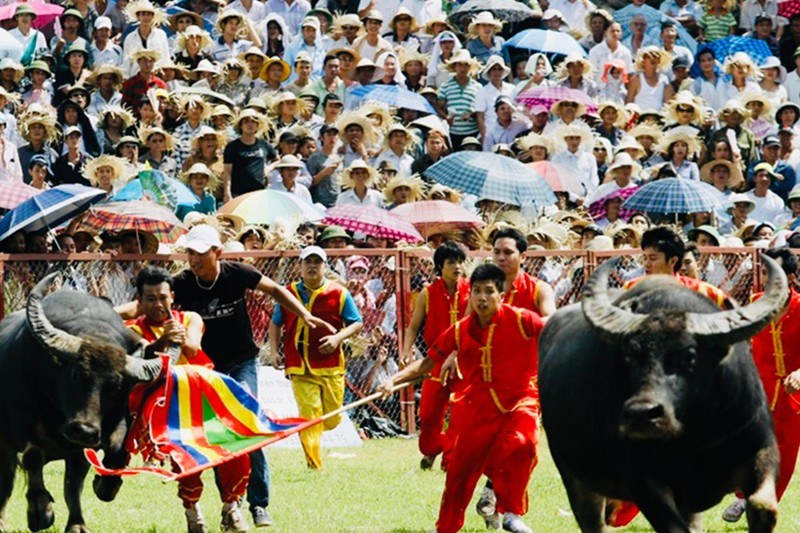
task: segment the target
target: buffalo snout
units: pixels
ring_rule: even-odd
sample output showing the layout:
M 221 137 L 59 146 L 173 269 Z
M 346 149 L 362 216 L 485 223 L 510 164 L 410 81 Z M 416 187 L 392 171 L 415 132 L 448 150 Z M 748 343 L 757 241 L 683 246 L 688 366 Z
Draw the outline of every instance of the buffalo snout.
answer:
M 63 434 L 69 441 L 75 444 L 86 447 L 95 447 L 99 446 L 101 438 L 101 431 L 98 425 L 82 421 L 74 421 L 69 423 L 64 427 Z
M 620 423 L 620 431 L 623 436 L 635 439 L 661 439 L 673 436 L 679 432 L 680 426 L 675 418 L 673 409 L 665 403 L 653 398 L 644 398 L 638 397 L 629 399 L 623 406 Z

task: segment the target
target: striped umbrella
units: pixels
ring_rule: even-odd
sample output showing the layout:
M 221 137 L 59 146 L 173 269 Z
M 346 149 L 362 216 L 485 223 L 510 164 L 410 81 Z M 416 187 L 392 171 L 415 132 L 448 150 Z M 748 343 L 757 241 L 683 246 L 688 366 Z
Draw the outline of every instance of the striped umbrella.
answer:
M 555 103 L 566 100 L 569 101 L 579 102 L 585 105 L 588 112 L 593 113 L 597 111 L 597 105 L 587 94 L 582 91 L 566 87 L 556 86 L 550 86 L 548 87 L 535 87 L 520 93 L 517 97 L 517 101 L 527 106 L 532 107 L 539 105 L 544 106 L 549 110 Z
M 106 192 L 99 189 L 74 184 L 56 186 L 40 193 L 19 204 L 0 220 L 0 241 L 17 232 L 23 230 L 27 232 L 53 228 L 83 212 L 92 204 L 101 200 L 106 197 Z
M 392 240 L 402 240 L 410 242 L 418 242 L 424 240 L 420 234 L 413 225 L 397 215 L 386 210 L 370 206 L 346 205 L 332 207 L 328 209 L 322 223 L 328 225 L 338 225 L 349 231 L 360 232 L 374 237 Z
M 109 202 L 92 208 L 82 227 L 100 232 L 105 231 L 114 231 L 133 230 L 153 233 L 162 242 L 172 242 L 187 231 L 178 218 L 168 209 L 156 203 L 144 200 L 135 200 L 131 201 Z
M 606 212 L 605 203 L 611 199 L 618 198 L 625 200 L 634 194 L 640 187 L 634 187 L 627 187 L 615 190 L 594 202 L 589 206 L 589 214 L 596 220 L 605 216 L 606 216 Z M 634 214 L 638 212 L 634 210 L 621 209 L 619 214 L 620 218 L 627 219 Z
M 461 206 L 448 201 L 438 200 L 407 203 L 394 208 L 391 212 L 401 217 L 412 224 L 421 233 L 426 236 L 442 233 L 481 227 L 484 225 L 483 221 L 477 216 Z
M 7 209 L 12 209 L 21 203 L 38 194 L 43 191 L 30 186 L 20 181 L 21 182 L 0 182 L 0 208 Z
M 492 200 L 510 205 L 523 206 L 531 205 L 546 206 L 555 203 L 556 198 L 546 181 L 533 169 L 509 157 L 485 152 L 458 152 L 442 159 L 427 169 L 423 174 L 442 184 L 483 199 Z
M 708 188 L 713 188 L 702 182 L 680 178 L 664 178 L 649 183 L 641 187 L 625 201 L 622 207 L 628 210 L 668 214 L 707 212 L 722 208 L 719 198 Z
M 219 213 L 231 214 L 239 216 L 250 224 L 269 225 L 282 220 L 307 221 L 318 222 L 325 216 L 325 212 L 304 200 L 298 196 L 287 192 L 268 189 L 264 189 L 239 196 L 229 201 L 219 209 Z

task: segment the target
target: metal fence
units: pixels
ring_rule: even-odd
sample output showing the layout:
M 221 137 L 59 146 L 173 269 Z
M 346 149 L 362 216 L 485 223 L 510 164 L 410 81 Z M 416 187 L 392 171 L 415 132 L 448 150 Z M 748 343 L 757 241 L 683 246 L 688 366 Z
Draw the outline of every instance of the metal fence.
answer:
M 351 291 L 364 319 L 365 326 L 360 336 L 348 342 L 345 348 L 346 359 L 347 401 L 370 394 L 381 381 L 398 370 L 398 356 L 403 343 L 404 331 L 410 320 L 416 297 L 433 278 L 432 252 L 420 250 L 349 250 L 329 250 L 329 272 Z M 0 305 L 0 317 L 24 307 L 29 290 L 49 271 L 62 271 L 64 286 L 107 298 L 115 305 L 135 299 L 133 280 L 144 265 L 159 265 L 175 274 L 188 267 L 185 255 L 110 256 L 97 254 L 55 255 L 0 255 L 0 281 L 4 297 Z M 612 276 L 611 285 L 620 286 L 626 281 L 643 274 L 639 249 L 608 252 L 565 251 L 540 251 L 528 253 L 524 261 L 524 269 L 553 286 L 558 307 L 579 301 L 584 283 L 597 266 L 612 257 L 623 257 Z M 759 255 L 753 248 L 703 248 L 700 268 L 703 279 L 723 289 L 741 304 L 747 303 L 753 290 L 760 286 Z M 366 405 L 350 414 L 354 420 L 368 435 L 376 437 L 416 431 L 416 416 L 419 397 L 418 388 L 408 387 L 388 399 Z M 298 251 L 266 251 L 225 254 L 222 259 L 246 262 L 282 285 L 299 279 Z M 254 337 L 262 350 L 262 361 L 266 364 L 269 347 L 267 332 L 273 308 L 273 302 L 262 294 L 249 293 L 247 301 Z M 488 252 L 470 252 L 469 257 L 470 267 L 491 259 Z M 419 338 L 415 344 L 418 357 L 425 353 L 425 344 Z

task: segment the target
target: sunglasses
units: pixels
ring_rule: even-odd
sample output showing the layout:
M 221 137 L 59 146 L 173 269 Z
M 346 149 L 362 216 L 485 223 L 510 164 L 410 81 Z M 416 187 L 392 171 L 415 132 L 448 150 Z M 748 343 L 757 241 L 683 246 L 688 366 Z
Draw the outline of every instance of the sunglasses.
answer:
M 679 106 L 676 108 L 677 112 L 682 112 L 680 113 L 687 112 L 692 112 L 693 110 L 693 108 L 688 106 Z
M 600 147 L 596 147 L 595 146 L 594 151 L 599 152 L 606 152 L 607 150 L 606 148 Z

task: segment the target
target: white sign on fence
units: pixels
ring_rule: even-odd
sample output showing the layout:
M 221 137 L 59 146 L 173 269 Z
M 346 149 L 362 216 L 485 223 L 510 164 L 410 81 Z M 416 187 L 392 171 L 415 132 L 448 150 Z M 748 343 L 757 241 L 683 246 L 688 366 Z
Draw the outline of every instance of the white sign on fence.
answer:
M 259 400 L 261 404 L 279 418 L 298 417 L 298 410 L 291 384 L 282 371 L 278 371 L 270 366 L 261 366 L 259 372 Z M 362 442 L 357 431 L 347 413 L 344 413 L 340 424 L 333 430 L 324 432 L 321 444 L 323 448 L 362 446 Z M 299 436 L 296 434 L 270 445 L 276 447 L 283 447 L 300 448 Z

